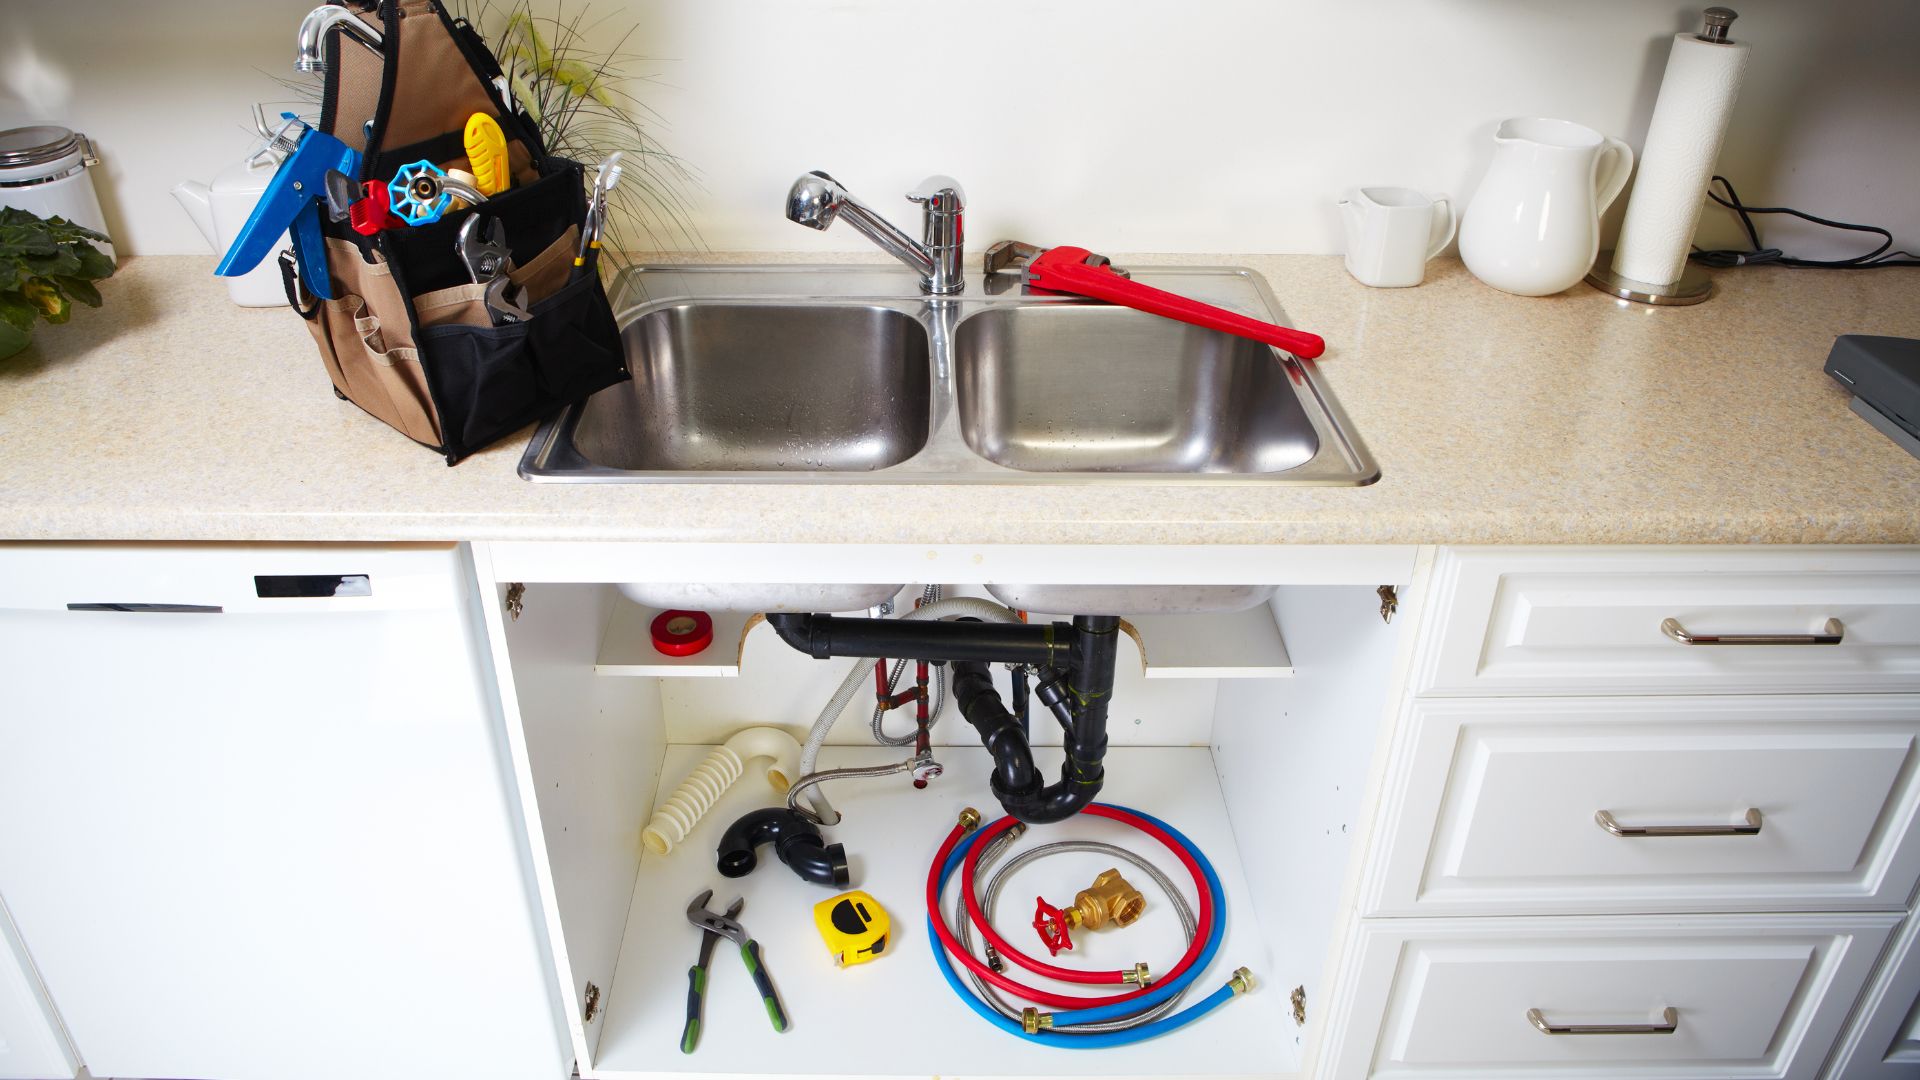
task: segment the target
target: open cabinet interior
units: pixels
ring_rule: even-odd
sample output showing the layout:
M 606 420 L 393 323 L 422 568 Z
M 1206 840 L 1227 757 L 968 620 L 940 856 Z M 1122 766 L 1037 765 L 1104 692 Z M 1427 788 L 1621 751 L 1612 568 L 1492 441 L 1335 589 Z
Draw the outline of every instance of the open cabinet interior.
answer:
M 1181 1029 L 1129 1046 L 1083 1050 L 1030 1042 L 994 1028 L 959 1000 L 935 965 L 924 900 L 929 863 L 965 806 L 992 820 L 1004 814 L 987 786 L 992 760 L 950 697 L 931 734 L 944 773 L 917 790 L 906 775 L 835 781 L 826 790 L 845 819 L 822 832 L 847 850 L 852 883 L 882 904 L 892 925 L 885 953 L 869 963 L 837 968 L 815 924 L 813 906 L 842 890 L 804 882 L 764 845 L 752 874 L 728 880 L 715 869 L 720 833 L 744 812 L 785 803 L 755 759 L 670 854 L 647 850 L 640 834 L 656 807 L 728 736 L 745 727 L 776 725 L 800 740 L 857 659 L 810 660 L 755 620 L 729 619 L 701 663 L 657 662 L 640 649 L 634 623 L 648 614 L 610 585 L 527 582 L 517 616 L 492 623 L 535 869 L 583 1076 L 623 1077 L 740 1074 L 874 1076 L 1300 1076 L 1335 939 L 1404 620 L 1384 621 L 1373 586 L 1282 586 L 1269 604 L 1234 613 L 1130 619 L 1137 637 L 1120 642 L 1101 801 L 1141 810 L 1182 830 L 1210 860 L 1226 893 L 1226 932 L 1217 957 L 1181 1000 L 1191 1006 L 1249 968 L 1255 987 Z M 720 941 L 708 969 L 702 1039 L 691 1055 L 679 1050 L 688 986 L 702 935 L 685 917 L 689 900 L 709 888 L 715 912 L 741 896 L 740 921 L 758 942 L 791 1024 L 776 1034 L 734 946 Z M 1077 932 L 1062 967 L 1169 969 L 1187 945 L 1178 916 L 1150 877 L 1120 865 L 1147 903 L 1132 926 Z M 1079 851 L 1037 861 L 1010 874 L 994 914 L 994 926 L 1020 949 L 1049 958 L 1032 925 L 1037 896 L 1063 908 L 1114 859 Z M 1105 840 L 1147 858 L 1194 903 L 1194 881 L 1172 854 L 1142 833 L 1082 814 L 1026 833 L 1008 855 L 1059 839 Z M 817 767 L 890 764 L 911 756 L 912 747 L 876 746 L 869 731 L 875 695 L 870 678 L 839 719 Z M 1030 727 L 1035 748 L 1058 746 L 1061 730 L 1036 700 Z M 1010 967 L 1019 980 L 1079 996 L 1128 989 L 1058 984 Z M 1036 749 L 1036 764 L 1050 781 L 1059 771 L 1060 751 Z M 912 730 L 912 707 L 887 714 L 889 732 Z M 950 920 L 959 891 L 957 876 L 944 895 Z M 995 664 L 996 685 L 1009 697 L 1008 672 Z

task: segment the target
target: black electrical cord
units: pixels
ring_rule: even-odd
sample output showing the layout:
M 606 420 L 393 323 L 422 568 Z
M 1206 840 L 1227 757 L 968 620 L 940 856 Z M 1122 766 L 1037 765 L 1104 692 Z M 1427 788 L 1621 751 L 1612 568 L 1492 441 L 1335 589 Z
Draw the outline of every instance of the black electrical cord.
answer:
M 1768 264 L 1794 268 L 1855 269 L 1920 266 L 1920 256 L 1904 250 L 1892 250 L 1893 238 L 1889 231 L 1881 227 L 1838 222 L 1786 207 L 1751 207 L 1742 203 L 1730 181 L 1716 174 L 1711 180 L 1725 187 L 1727 197 L 1723 198 L 1709 186 L 1708 197 L 1737 215 L 1752 245 L 1751 251 L 1695 249 L 1691 255 L 1692 261 L 1718 268 Z M 1872 252 L 1849 259 L 1817 260 L 1788 257 L 1780 249 L 1764 247 L 1751 214 L 1785 214 L 1829 228 L 1878 235 L 1882 242 Z

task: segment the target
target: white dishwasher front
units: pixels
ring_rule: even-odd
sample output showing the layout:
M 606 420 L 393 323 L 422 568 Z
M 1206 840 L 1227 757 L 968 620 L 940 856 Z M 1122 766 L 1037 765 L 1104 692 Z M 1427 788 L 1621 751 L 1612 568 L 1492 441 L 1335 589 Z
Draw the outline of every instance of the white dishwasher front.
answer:
M 0 660 L 9 702 L 0 715 L 0 893 L 77 1051 L 94 1075 L 241 1078 L 567 1076 L 572 1056 L 558 1013 L 475 608 L 465 548 L 454 545 L 356 546 L 0 545 Z

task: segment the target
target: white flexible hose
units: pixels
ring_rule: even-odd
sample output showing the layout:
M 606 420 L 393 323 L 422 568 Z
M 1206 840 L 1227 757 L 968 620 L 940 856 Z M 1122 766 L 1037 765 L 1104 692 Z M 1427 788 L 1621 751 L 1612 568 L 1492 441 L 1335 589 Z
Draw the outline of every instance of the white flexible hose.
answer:
M 764 757 L 772 759 L 765 777 L 776 792 L 784 794 L 797 774 L 796 763 L 801 748 L 793 736 L 777 728 L 761 726 L 742 729 L 709 754 L 658 809 L 641 835 L 648 850 L 663 856 L 681 843 L 718 799 L 744 773 L 746 761 Z
M 843 681 L 812 726 L 800 755 L 798 776 L 813 774 L 816 759 L 830 732 L 872 670 L 873 660 L 863 659 L 854 662 Z M 953 597 L 924 605 L 901 616 L 901 621 L 917 621 L 952 616 L 970 616 L 986 622 L 1017 623 L 1021 621 L 1011 609 L 987 599 L 974 597 Z M 818 819 L 829 822 L 837 821 L 839 816 L 826 798 L 819 785 L 815 785 L 806 794 Z

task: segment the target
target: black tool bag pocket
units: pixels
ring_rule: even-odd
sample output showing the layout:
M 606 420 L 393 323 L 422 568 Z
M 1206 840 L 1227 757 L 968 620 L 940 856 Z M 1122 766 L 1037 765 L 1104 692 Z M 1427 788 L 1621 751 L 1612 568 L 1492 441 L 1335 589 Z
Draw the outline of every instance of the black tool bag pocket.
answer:
M 436 223 L 381 233 L 381 241 L 390 262 L 397 266 L 409 294 L 415 296 L 468 283 L 472 280 L 458 252 L 459 232 L 467 220 L 474 215 L 502 224 L 514 267 L 527 266 L 568 229 L 583 223 L 586 211 L 584 170 L 576 163 L 556 156 L 543 161 L 543 175 L 529 184 L 517 186 L 471 208 L 449 212 Z
M 455 324 L 427 327 L 420 332 L 420 350 L 445 437 L 444 450 L 451 464 L 561 407 L 629 377 L 614 320 L 597 276 L 584 275 L 532 309 L 527 321 L 487 327 Z
M 428 401 L 424 421 L 403 426 L 359 391 L 364 380 L 345 379 L 344 395 L 419 442 L 426 432 L 451 465 L 570 403 L 628 377 L 619 332 L 596 271 L 571 267 L 572 252 L 558 250 L 577 243 L 586 218 L 586 174 L 580 163 L 547 154 L 535 123 L 497 91 L 499 69 L 470 25 L 450 18 L 438 0 L 380 0 L 372 16 L 386 32 L 377 63 L 336 63 L 329 68 L 321 126 L 363 152 L 360 181 L 384 184 L 404 165 L 426 160 L 441 169 L 466 169 L 464 129 L 473 113 L 492 115 L 506 138 L 512 185 L 476 205 L 446 212 L 437 222 L 386 229 L 370 239 L 357 237 L 344 222 L 326 222 L 330 263 L 358 252 L 390 274 L 395 290 L 385 296 L 365 295 L 365 312 L 393 340 L 412 344 Z M 515 287 L 527 283 L 531 316 L 519 322 L 468 302 L 449 316 L 442 306 L 450 291 L 479 286 L 458 247 L 461 228 L 476 216 L 503 229 Z M 339 387 L 339 361 L 327 365 Z M 341 43 L 332 42 L 328 54 L 339 60 Z

